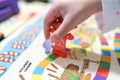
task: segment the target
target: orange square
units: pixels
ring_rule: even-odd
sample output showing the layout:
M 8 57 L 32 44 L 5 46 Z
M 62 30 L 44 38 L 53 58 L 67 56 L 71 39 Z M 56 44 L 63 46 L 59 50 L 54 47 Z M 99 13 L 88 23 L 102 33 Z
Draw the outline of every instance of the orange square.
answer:
M 110 57 L 108 56 L 103 56 L 102 55 L 101 60 L 109 63 L 110 61 Z
M 50 63 L 50 61 L 46 60 L 44 60 L 39 64 L 37 65 L 44 68 L 47 67 Z

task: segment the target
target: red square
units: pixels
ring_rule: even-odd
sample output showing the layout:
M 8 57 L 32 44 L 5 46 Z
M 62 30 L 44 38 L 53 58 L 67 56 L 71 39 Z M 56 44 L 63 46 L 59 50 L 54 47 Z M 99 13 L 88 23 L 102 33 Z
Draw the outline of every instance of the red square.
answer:
M 99 66 L 97 73 L 98 74 L 102 76 L 107 77 L 109 73 L 109 70 L 104 68 L 100 68 Z

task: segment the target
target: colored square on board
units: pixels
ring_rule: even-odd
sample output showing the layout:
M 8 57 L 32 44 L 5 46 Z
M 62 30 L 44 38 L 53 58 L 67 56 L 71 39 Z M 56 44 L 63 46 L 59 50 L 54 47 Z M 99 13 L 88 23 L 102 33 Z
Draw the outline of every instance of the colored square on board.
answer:
M 98 74 L 102 76 L 107 77 L 109 72 L 110 71 L 104 68 L 100 68 L 99 66 L 97 73 Z
M 103 56 L 102 55 L 101 60 L 107 62 L 111 62 L 111 59 L 110 58 L 112 57 L 108 56 Z
M 101 44 L 103 45 L 107 45 L 109 44 L 105 41 L 102 41 Z
M 101 49 L 104 50 L 108 50 L 109 51 L 110 50 L 109 46 L 101 46 Z
M 120 43 L 115 42 L 115 44 L 114 42 L 115 47 L 120 47 Z
M 104 77 L 100 75 L 97 74 L 93 80 L 106 80 L 106 77 Z
M 58 56 L 52 55 L 49 56 L 45 59 L 49 61 L 51 62 L 54 61 L 57 57 Z
M 102 61 L 100 63 L 100 67 L 103 68 L 109 69 L 110 67 L 110 63 Z
M 120 48 L 116 47 L 115 50 L 115 52 L 120 52 Z
M 44 68 L 47 67 L 50 63 L 50 61 L 46 60 L 44 60 L 39 64 L 37 65 Z
M 40 75 L 32 75 L 32 80 L 42 80 L 42 76 Z
M 120 52 L 116 52 L 116 57 L 119 58 L 120 58 Z
M 120 36 L 119 35 L 115 35 L 115 39 L 120 39 Z
M 37 66 L 33 73 L 33 74 L 37 74 L 42 75 L 44 71 L 44 68 Z
M 111 52 L 110 51 L 102 50 L 102 55 L 107 56 L 111 56 Z
M 119 64 L 120 66 L 120 58 L 117 59 Z
M 118 32 L 116 32 L 115 35 L 120 36 L 120 33 Z
M 104 42 L 106 42 L 106 39 L 104 37 L 100 37 L 100 40 Z
M 120 43 L 120 40 L 118 39 L 113 40 L 118 43 Z

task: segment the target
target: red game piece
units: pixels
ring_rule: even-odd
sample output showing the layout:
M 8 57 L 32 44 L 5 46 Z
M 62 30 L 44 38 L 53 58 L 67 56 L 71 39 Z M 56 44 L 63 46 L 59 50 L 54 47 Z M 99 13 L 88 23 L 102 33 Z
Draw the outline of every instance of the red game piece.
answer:
M 66 41 L 67 39 L 70 40 L 74 39 L 73 35 L 70 33 L 66 34 L 61 40 L 56 41 L 54 46 L 52 47 L 53 49 L 52 48 L 52 53 L 58 56 L 65 58 L 67 57 L 66 45 Z M 62 23 L 59 22 L 56 26 L 52 27 L 51 26 L 50 32 L 54 32 L 60 25 Z

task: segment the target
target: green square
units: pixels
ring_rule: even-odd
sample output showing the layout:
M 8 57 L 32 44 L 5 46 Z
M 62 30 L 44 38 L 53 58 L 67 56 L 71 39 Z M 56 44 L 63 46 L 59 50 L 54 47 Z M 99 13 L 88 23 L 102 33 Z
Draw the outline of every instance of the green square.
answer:
M 53 55 L 50 55 L 45 59 L 51 62 L 55 60 L 57 57 L 58 56 L 56 56 L 52 54 Z
M 100 67 L 102 68 L 109 69 L 110 67 L 110 63 L 102 61 L 100 63 Z
M 113 40 L 118 43 L 120 43 L 120 40 L 118 39 Z

